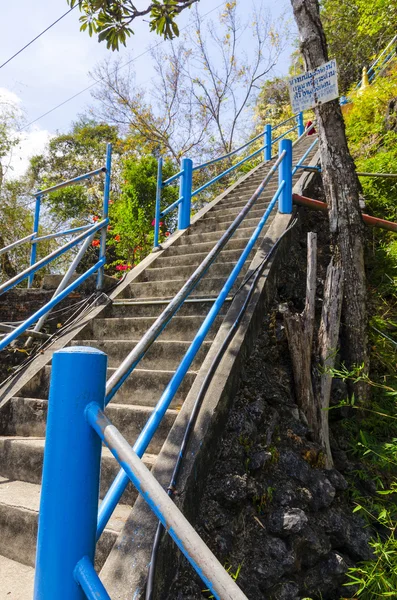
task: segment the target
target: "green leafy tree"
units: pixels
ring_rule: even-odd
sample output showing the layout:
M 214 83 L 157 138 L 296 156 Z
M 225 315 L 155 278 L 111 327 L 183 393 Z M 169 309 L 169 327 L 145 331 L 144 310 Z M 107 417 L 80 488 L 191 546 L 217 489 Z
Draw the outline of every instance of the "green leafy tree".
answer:
M 185 9 L 189 7 L 200 0 L 165 0 L 161 2 L 157 0 L 149 1 L 140 11 L 132 0 L 68 0 L 69 5 L 73 7 L 78 3 L 82 15 L 80 19 L 82 31 L 88 31 L 90 36 L 97 34 L 99 42 L 105 41 L 108 48 L 115 50 L 119 49 L 120 44 L 126 45 L 127 37 L 134 33 L 131 26 L 135 19 L 149 16 L 150 30 L 170 40 L 179 35 L 176 17 Z
M 397 11 L 397 0 L 375 0 L 371 2 L 364 0 L 351 0 L 347 1 L 333 0 L 321 0 L 321 16 L 328 44 L 330 57 L 337 59 L 340 87 L 341 92 L 346 92 L 352 84 L 360 80 L 362 68 L 369 65 L 384 48 L 396 33 Z
M 157 181 L 157 159 L 152 155 L 147 155 L 139 158 L 127 158 L 124 163 L 122 174 L 122 189 L 119 199 L 111 207 L 112 238 L 109 243 L 113 248 L 117 258 L 112 267 L 119 265 L 129 268 L 137 264 L 153 249 L 154 229 L 153 223 L 155 212 L 155 205 Z M 177 187 L 169 186 L 163 189 L 161 207 L 163 209 L 179 198 Z M 175 228 L 175 213 L 162 219 L 160 241 L 164 240 Z M 163 167 L 163 181 L 176 172 L 171 160 L 166 160 Z

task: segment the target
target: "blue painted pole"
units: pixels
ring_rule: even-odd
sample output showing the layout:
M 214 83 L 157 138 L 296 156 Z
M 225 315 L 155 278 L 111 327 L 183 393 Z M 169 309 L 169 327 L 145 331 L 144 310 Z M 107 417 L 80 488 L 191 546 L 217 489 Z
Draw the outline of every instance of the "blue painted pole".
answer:
M 271 124 L 267 124 L 265 127 L 265 142 L 264 157 L 264 161 L 270 161 L 272 157 L 272 128 Z
M 106 170 L 103 201 L 103 219 L 107 219 L 109 214 L 110 185 L 111 183 L 111 170 L 112 150 L 112 146 L 109 142 L 107 145 L 106 160 Z M 104 227 L 101 232 L 99 256 L 99 260 L 106 257 L 106 249 L 107 227 Z M 98 272 L 97 279 L 97 290 L 100 291 L 103 289 L 104 277 L 104 266 L 102 266 Z
M 181 169 L 183 172 L 180 182 L 180 196 L 182 200 L 179 206 L 178 215 L 178 229 L 182 230 L 187 229 L 190 225 L 191 200 L 192 192 L 192 174 L 193 164 L 191 159 L 185 158 L 181 162 Z
M 298 133 L 298 137 L 299 137 L 303 134 L 305 130 L 303 118 L 303 112 L 300 112 L 297 116 Z
M 279 198 L 279 212 L 283 214 L 292 214 L 292 141 L 288 139 L 282 139 L 279 143 L 279 156 L 285 151 L 285 155 L 279 167 L 279 186 L 284 180 L 285 184 Z
M 161 156 L 158 160 L 157 182 L 156 195 L 155 215 L 154 236 L 154 250 L 159 249 L 159 236 L 160 208 L 161 198 L 162 182 L 162 178 L 163 160 Z
M 34 220 L 33 231 L 36 235 L 35 237 L 38 237 L 39 230 L 40 210 L 41 206 L 41 202 L 42 196 L 40 195 L 36 197 Z M 34 238 L 33 238 L 31 242 L 31 247 L 30 266 L 36 263 L 37 249 L 37 244 L 32 242 L 34 242 Z M 34 272 L 28 277 L 28 288 L 32 288 L 34 277 Z
M 53 355 L 44 459 L 35 573 L 34 600 L 85 600 L 85 594 L 74 578 L 74 569 L 85 555 L 93 564 L 95 551 L 96 527 L 98 504 L 101 448 L 101 440 L 86 420 L 85 410 L 92 401 L 104 407 L 107 356 L 99 350 L 88 347 L 72 347 L 60 350 Z

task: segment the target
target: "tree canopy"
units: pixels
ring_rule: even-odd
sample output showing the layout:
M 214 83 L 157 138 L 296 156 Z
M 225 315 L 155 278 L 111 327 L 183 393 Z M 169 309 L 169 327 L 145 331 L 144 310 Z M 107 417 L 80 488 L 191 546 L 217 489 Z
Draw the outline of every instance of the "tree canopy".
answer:
M 157 0 L 149 1 L 141 10 L 137 9 L 133 0 L 68 0 L 69 5 L 73 8 L 78 3 L 82 15 L 80 19 L 82 31 L 88 31 L 89 35 L 97 34 L 99 42 L 105 41 L 108 48 L 118 51 L 120 44 L 126 45 L 127 37 L 134 33 L 131 26 L 135 19 L 149 15 L 150 30 L 155 32 L 167 39 L 172 39 L 180 34 L 175 18 L 184 10 L 200 0 L 165 0 L 161 2 Z

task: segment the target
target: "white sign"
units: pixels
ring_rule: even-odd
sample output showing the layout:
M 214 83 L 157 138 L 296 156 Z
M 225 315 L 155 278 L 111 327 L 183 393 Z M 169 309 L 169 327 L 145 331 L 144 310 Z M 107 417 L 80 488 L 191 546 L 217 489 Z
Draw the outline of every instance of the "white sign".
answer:
M 293 113 L 298 113 L 324 103 L 330 101 L 339 97 L 338 89 L 336 60 L 332 60 L 315 69 L 294 77 L 288 81 L 289 91 Z

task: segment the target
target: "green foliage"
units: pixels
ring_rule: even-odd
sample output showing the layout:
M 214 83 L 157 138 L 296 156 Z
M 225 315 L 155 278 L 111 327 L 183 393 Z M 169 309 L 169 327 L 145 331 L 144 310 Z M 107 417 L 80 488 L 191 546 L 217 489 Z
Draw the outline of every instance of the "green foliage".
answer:
M 32 188 L 37 189 L 42 189 L 73 178 L 104 166 L 106 153 L 106 146 L 109 141 L 113 144 L 113 155 L 112 182 L 117 174 L 118 152 L 120 144 L 116 128 L 105 124 L 101 124 L 85 119 L 81 119 L 74 124 L 70 133 L 57 136 L 51 139 L 46 153 L 32 158 L 28 174 L 28 179 Z M 103 176 L 98 176 L 80 184 L 62 189 L 47 196 L 45 200 L 45 205 L 55 221 L 66 222 L 72 219 L 72 224 L 78 225 L 88 223 L 93 215 L 98 214 L 102 204 L 104 180 Z
M 134 32 L 130 26 L 135 19 L 149 15 L 150 30 L 167 39 L 171 40 L 179 36 L 179 30 L 175 20 L 179 13 L 199 0 L 165 0 L 161 2 L 157 0 L 148 0 L 145 7 L 138 10 L 132 0 L 68 0 L 69 6 L 74 7 L 78 2 L 82 16 L 80 17 L 81 31 L 87 31 L 90 36 L 97 34 L 99 42 L 105 41 L 108 49 L 119 50 L 120 44 L 125 46 L 127 40 Z
M 120 196 L 111 207 L 110 215 L 112 237 L 108 244 L 114 249 L 117 259 L 113 265 L 124 263 L 133 267 L 150 252 L 153 246 L 153 240 L 154 228 L 152 224 L 154 218 L 157 180 L 157 159 L 151 155 L 147 155 L 138 159 L 134 158 L 126 158 L 122 172 L 122 190 Z M 163 209 L 178 199 L 178 190 L 174 187 L 168 186 L 163 190 L 161 208 Z M 165 240 L 165 234 L 175 227 L 175 213 L 166 216 L 162 221 L 160 241 Z M 175 172 L 171 161 L 166 160 L 163 166 L 163 181 Z
M 360 79 L 362 68 L 371 64 L 375 58 L 384 48 L 395 34 L 395 28 L 397 17 L 397 4 L 395 0 L 375 0 L 371 2 L 367 0 L 352 0 L 348 2 L 340 2 L 340 0 L 321 0 L 321 16 L 327 40 L 330 57 L 336 58 L 338 65 L 340 92 L 346 92 L 351 85 Z

